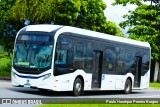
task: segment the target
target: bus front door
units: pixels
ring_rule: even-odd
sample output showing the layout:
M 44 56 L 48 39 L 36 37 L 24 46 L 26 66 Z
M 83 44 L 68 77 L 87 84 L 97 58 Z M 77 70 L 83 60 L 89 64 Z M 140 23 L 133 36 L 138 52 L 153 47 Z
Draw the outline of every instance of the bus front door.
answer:
M 101 51 L 94 51 L 94 52 L 93 67 L 92 65 L 93 69 L 92 67 L 92 83 L 91 87 L 92 89 L 96 88 L 100 88 L 101 86 L 101 82 L 102 68 L 102 60 L 103 54 L 102 56 L 103 52 Z
M 141 72 L 142 58 L 140 57 L 136 57 L 135 60 L 135 68 L 134 81 L 134 87 L 140 87 L 141 76 Z

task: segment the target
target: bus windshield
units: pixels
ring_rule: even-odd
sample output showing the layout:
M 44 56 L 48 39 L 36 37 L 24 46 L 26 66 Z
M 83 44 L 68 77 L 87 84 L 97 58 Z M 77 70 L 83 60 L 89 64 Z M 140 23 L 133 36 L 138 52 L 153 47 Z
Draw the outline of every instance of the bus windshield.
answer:
M 31 68 L 45 68 L 51 66 L 52 58 L 52 52 L 53 46 L 49 44 L 41 43 L 40 44 L 28 43 L 23 42 L 21 43 L 17 43 L 15 46 L 14 56 L 13 61 L 13 65 L 18 66 L 16 67 Z

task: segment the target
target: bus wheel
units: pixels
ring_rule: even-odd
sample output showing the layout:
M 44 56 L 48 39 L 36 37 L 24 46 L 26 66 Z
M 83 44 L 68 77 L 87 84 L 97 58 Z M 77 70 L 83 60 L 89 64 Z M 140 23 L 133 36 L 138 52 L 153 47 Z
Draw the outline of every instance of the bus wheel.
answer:
M 125 83 L 124 92 L 126 94 L 127 94 L 131 93 L 132 89 L 132 84 L 130 79 L 127 79 Z
M 76 78 L 74 82 L 73 89 L 73 95 L 75 96 L 79 96 L 81 94 L 82 90 L 82 82 L 80 78 Z

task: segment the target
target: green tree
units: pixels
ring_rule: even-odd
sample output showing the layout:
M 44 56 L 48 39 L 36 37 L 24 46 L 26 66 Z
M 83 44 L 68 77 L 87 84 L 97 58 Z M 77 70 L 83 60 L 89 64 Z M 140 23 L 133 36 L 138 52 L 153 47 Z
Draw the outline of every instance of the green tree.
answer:
M 26 19 L 30 20 L 31 24 L 48 23 L 52 23 L 62 25 L 66 25 L 78 27 L 92 30 L 105 33 L 111 34 L 113 35 L 124 36 L 115 23 L 107 21 L 103 11 L 106 7 L 106 4 L 101 0 L 42 0 L 16 0 L 15 4 L 12 8 L 12 15 L 13 17 L 16 22 L 20 22 L 22 23 Z
M 15 24 L 13 20 L 12 21 L 11 9 L 15 1 L 13 0 L 0 0 L 0 20 L 1 18 L 0 23 L 0 43 L 2 46 L 3 44 L 6 49 L 10 48 L 9 47 L 9 44 L 13 44 L 14 37 L 12 37 L 16 34 L 16 30 L 13 28 L 13 24 Z
M 136 4 L 138 7 L 133 11 L 129 11 L 129 14 L 123 16 L 126 20 L 120 23 L 120 25 L 122 28 L 129 27 L 128 32 L 130 34 L 129 38 L 134 39 L 140 40 L 142 41 L 146 41 L 150 43 L 152 51 L 152 59 L 159 61 L 160 61 L 160 42 L 160 1 L 158 0 L 116 0 L 116 2 L 112 4 L 115 4 L 113 5 L 120 4 L 124 5 L 131 4 Z M 150 5 L 144 4 L 145 1 L 150 1 Z

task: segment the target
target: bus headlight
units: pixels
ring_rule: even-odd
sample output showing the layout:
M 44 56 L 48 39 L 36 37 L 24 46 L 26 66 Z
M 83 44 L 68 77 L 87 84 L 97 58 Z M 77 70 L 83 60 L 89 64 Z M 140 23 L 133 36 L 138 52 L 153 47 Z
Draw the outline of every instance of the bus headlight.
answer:
M 43 80 L 44 80 L 50 77 L 51 75 L 51 73 L 47 74 L 43 76 Z

